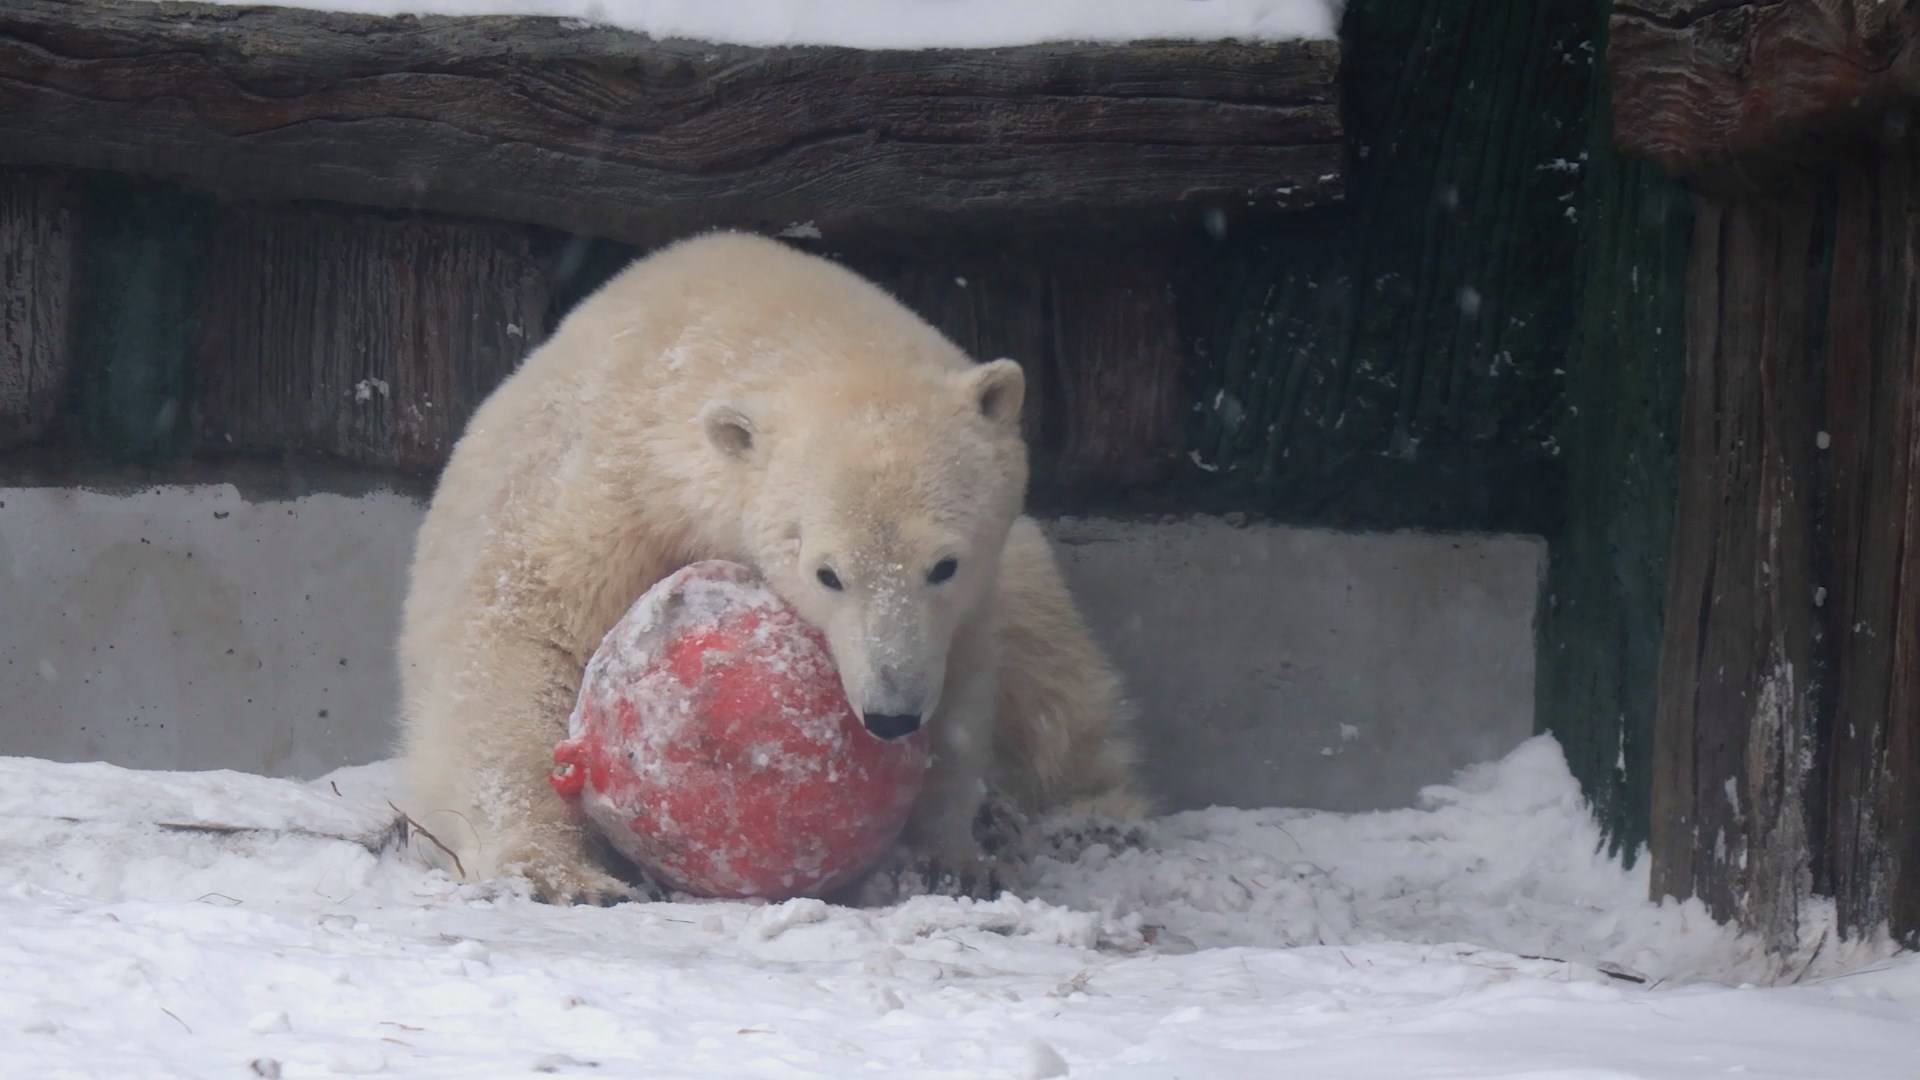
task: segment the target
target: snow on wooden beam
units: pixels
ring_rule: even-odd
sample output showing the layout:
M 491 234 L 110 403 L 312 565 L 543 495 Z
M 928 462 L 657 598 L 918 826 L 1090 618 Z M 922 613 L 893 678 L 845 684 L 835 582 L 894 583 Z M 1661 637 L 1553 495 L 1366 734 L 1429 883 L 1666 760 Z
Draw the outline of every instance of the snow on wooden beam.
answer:
M 1708 179 L 1764 179 L 1766 174 L 1829 156 L 1836 142 L 1880 137 L 1906 123 L 1892 108 L 1920 94 L 1920 0 L 1615 0 L 1608 53 L 1616 140 L 1622 149 L 1653 160 L 1682 175 Z
M 10 0 L 0 7 L 0 160 L 142 174 L 256 200 L 317 199 L 515 221 L 646 244 L 707 226 L 899 229 L 993 219 L 1062 223 L 1113 212 L 1162 213 L 1173 208 L 1279 211 L 1339 198 L 1342 160 L 1335 42 L 1048 45 L 986 50 L 869 51 L 823 48 L 759 49 L 662 40 L 564 20 L 519 17 L 415 18 L 119 0 Z

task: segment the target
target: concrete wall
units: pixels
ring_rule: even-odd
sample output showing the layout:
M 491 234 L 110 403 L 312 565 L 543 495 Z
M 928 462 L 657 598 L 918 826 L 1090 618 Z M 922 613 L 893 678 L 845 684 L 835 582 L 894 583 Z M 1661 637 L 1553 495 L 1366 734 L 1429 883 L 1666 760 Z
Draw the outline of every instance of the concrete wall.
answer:
M 249 503 L 231 485 L 152 489 L 121 496 L 58 488 L 0 489 L 0 753 L 160 768 L 229 768 L 280 775 L 308 776 L 386 755 L 397 685 L 391 652 L 419 506 L 400 495 L 312 495 L 294 501 Z
M 1356 535 L 1205 520 L 1170 524 L 1057 521 L 1062 560 L 1090 619 L 1129 676 L 1141 708 L 1151 781 L 1172 806 L 1285 804 L 1351 809 L 1405 805 L 1421 784 L 1445 780 L 1456 767 L 1497 756 L 1532 733 L 1533 613 L 1546 551 L 1538 540 L 1508 536 Z M 250 502 L 231 486 L 211 485 L 108 494 L 61 488 L 0 488 L 0 753 L 162 768 L 227 768 L 303 777 L 387 754 L 397 684 L 391 653 L 419 503 L 390 492 Z
M 1142 713 L 1142 736 L 1155 785 L 1172 805 L 1290 805 L 1355 810 L 1407 805 L 1423 785 L 1444 781 L 1460 767 L 1498 757 L 1533 733 L 1534 611 L 1546 557 L 1545 543 L 1529 537 L 1343 533 L 1280 527 L 1233 528 L 1216 518 L 1160 525 L 1064 520 L 1053 527 L 1066 571 L 1085 614 L 1128 677 Z

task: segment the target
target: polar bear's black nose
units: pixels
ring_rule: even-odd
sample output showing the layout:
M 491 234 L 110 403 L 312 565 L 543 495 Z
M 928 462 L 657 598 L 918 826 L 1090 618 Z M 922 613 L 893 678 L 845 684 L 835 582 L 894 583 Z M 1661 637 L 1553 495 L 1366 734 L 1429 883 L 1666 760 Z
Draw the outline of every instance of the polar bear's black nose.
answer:
M 886 714 L 869 712 L 863 715 L 863 724 L 870 733 L 879 738 L 886 740 L 896 739 L 911 734 L 920 728 L 922 717 L 917 714 Z

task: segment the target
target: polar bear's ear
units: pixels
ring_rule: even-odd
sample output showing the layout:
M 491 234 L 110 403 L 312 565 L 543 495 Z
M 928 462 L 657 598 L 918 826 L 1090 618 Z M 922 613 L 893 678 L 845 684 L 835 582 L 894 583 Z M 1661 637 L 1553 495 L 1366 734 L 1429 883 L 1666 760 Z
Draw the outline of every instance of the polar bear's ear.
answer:
M 755 439 L 755 428 L 751 420 L 737 408 L 720 402 L 712 402 L 703 408 L 700 419 L 707 438 L 714 447 L 729 457 L 744 458 L 752 451 Z
M 1018 427 L 1024 396 L 1024 374 L 1019 364 L 1011 359 L 1003 358 L 976 365 L 967 375 L 969 392 L 981 414 L 990 420 L 1010 426 Z

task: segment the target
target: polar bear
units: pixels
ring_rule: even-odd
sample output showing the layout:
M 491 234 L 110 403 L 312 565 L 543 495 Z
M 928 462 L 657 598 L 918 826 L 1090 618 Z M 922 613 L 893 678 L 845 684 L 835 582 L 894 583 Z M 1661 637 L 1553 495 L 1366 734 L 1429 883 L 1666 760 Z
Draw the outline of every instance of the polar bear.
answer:
M 849 700 L 875 738 L 897 738 L 926 725 L 933 761 L 903 838 L 906 857 L 948 887 L 979 893 L 994 876 L 972 830 L 988 783 L 1028 814 L 1069 807 L 1114 820 L 1143 814 L 1119 679 L 1077 614 L 1042 531 L 1022 513 L 1029 468 L 1020 429 L 1025 377 L 1011 359 L 979 364 L 877 287 L 838 265 L 761 237 L 718 232 L 683 241 L 639 260 L 579 305 L 476 412 L 452 453 L 418 535 L 399 644 L 403 699 L 401 751 L 410 812 L 468 878 L 523 875 L 542 899 L 606 903 L 657 891 L 613 875 L 574 807 L 554 794 L 547 779 L 587 662 L 609 629 L 647 588 L 689 561 L 724 558 L 752 566 L 828 640 Z

